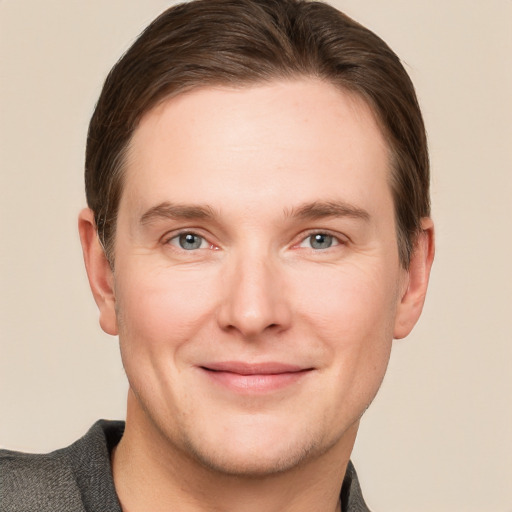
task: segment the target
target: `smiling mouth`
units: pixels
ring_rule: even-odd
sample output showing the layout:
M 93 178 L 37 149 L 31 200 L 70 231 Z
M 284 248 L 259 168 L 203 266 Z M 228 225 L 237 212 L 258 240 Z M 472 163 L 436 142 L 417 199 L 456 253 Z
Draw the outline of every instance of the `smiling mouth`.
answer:
M 208 364 L 200 367 L 207 377 L 215 383 L 231 391 L 245 394 L 248 393 L 267 393 L 285 388 L 298 382 L 313 371 L 313 368 L 305 368 L 293 365 L 272 362 L 264 363 L 250 364 L 239 362 L 222 362 L 218 363 Z

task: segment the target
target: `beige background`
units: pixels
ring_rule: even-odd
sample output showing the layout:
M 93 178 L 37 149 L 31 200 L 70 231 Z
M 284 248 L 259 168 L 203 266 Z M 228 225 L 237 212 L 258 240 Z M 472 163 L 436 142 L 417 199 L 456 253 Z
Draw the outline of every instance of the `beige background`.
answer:
M 404 60 L 417 88 L 429 131 L 433 173 L 433 204 L 438 236 L 438 250 L 429 296 L 422 320 L 408 340 L 396 343 L 382 391 L 364 419 L 353 457 L 370 507 L 382 512 L 432 512 L 512 511 L 512 345 L 510 324 L 512 316 L 512 0 L 437 0 L 426 2 L 399 0 L 340 0 L 333 3 L 380 34 Z M 160 0 L 0 0 L 0 167 L 0 445 L 18 449 L 44 452 L 74 441 L 99 417 L 123 417 L 126 386 L 115 340 L 101 333 L 83 269 L 75 219 L 84 201 L 82 178 L 84 143 L 88 119 L 108 69 L 139 32 L 168 3 Z

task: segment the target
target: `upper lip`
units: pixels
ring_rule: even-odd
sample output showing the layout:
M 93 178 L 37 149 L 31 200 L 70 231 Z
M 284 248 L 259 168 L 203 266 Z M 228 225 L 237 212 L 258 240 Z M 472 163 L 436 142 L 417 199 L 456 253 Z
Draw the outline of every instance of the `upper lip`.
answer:
M 212 371 L 236 373 L 242 375 L 267 375 L 287 373 L 294 373 L 313 369 L 309 367 L 304 367 L 296 365 L 278 362 L 268 362 L 252 363 L 233 361 L 226 361 L 222 362 L 217 362 L 201 365 L 202 368 Z

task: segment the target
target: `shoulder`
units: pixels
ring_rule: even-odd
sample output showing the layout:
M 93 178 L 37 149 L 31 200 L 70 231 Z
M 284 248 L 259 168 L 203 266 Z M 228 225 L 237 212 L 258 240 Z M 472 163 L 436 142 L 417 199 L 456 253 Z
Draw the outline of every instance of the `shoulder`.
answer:
M 123 423 L 111 422 L 100 421 L 95 424 L 86 435 L 70 446 L 47 454 L 29 454 L 0 449 L 0 512 L 26 512 L 30 511 L 47 512 L 81 512 L 88 509 L 84 507 L 84 493 L 91 491 L 97 493 L 97 489 L 101 490 L 106 488 L 110 493 L 114 492 L 110 470 L 109 453 L 109 442 L 117 444 L 122 434 Z M 101 480 L 100 485 L 94 480 Z
M 48 454 L 28 454 L 9 451 L 0 451 L 0 508 L 1 512 L 36 510 L 40 511 L 53 510 L 56 502 L 64 504 L 62 510 L 80 511 L 80 496 L 73 475 L 72 469 L 64 451 Z

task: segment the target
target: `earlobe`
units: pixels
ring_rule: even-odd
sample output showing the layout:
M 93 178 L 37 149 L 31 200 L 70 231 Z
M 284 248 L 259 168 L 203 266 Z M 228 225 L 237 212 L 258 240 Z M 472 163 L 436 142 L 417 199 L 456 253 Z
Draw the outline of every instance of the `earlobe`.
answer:
M 116 335 L 118 334 L 117 322 L 116 315 L 113 272 L 98 238 L 93 211 L 87 208 L 80 212 L 78 222 L 79 233 L 82 246 L 84 260 L 90 286 L 96 303 L 99 309 L 100 315 L 100 324 L 102 328 L 107 334 Z
M 422 231 L 417 237 L 414 249 L 409 266 L 407 284 L 398 305 L 395 323 L 394 335 L 395 339 L 404 338 L 409 334 L 420 317 L 423 307 L 428 286 L 430 272 L 434 257 L 435 250 L 434 227 L 432 220 L 429 217 L 422 219 Z

